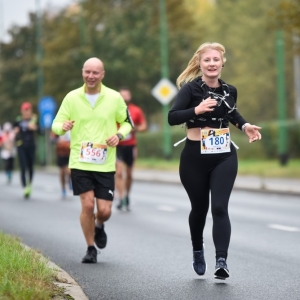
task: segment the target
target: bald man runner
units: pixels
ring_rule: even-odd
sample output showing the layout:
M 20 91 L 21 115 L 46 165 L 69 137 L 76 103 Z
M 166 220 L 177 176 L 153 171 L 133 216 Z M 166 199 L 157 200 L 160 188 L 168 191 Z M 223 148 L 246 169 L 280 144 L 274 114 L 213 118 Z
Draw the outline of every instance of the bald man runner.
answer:
M 127 107 L 120 93 L 107 87 L 102 83 L 105 73 L 103 62 L 99 59 L 92 57 L 85 62 L 82 69 L 83 86 L 68 93 L 64 98 L 52 125 L 52 131 L 58 135 L 62 135 L 69 131 L 71 136 L 69 168 L 70 168 L 74 195 L 79 195 L 81 202 L 80 222 L 87 246 L 86 255 L 82 258 L 82 263 L 96 263 L 98 252 L 94 244 L 100 249 L 106 248 L 107 236 L 104 229 L 104 223 L 110 218 L 115 185 L 114 178 L 116 162 L 116 147 L 123 138 L 132 130 L 133 126 Z M 118 129 L 116 123 L 120 124 Z

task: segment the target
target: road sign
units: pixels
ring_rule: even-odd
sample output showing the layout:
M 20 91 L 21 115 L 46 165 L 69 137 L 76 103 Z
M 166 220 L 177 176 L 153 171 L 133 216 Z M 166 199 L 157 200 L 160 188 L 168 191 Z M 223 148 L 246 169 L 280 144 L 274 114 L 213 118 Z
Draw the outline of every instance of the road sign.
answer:
M 51 128 L 54 117 L 56 110 L 56 104 L 55 99 L 49 96 L 46 96 L 41 98 L 38 104 L 38 108 L 40 116 L 39 123 L 40 127 L 43 129 L 47 129 Z
M 164 105 L 167 105 L 176 95 L 178 91 L 176 87 L 170 80 L 166 78 L 162 78 L 155 86 L 152 90 L 151 92 L 154 97 L 160 102 Z

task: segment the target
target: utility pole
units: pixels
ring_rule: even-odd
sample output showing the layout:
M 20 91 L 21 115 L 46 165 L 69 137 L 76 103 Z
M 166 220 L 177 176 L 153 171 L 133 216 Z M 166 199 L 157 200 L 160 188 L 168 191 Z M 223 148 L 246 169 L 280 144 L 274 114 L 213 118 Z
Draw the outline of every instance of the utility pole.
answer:
M 41 65 L 43 57 L 43 51 L 41 39 L 42 35 L 42 18 L 40 0 L 35 0 L 36 6 L 36 49 L 37 71 L 37 89 L 38 103 L 44 94 L 44 77 L 43 70 Z M 48 154 L 47 156 L 48 148 L 48 142 L 47 133 L 45 129 L 45 134 L 39 136 L 39 160 L 41 165 L 45 165 L 47 164 L 47 160 Z
M 36 0 L 36 47 L 37 67 L 37 77 L 38 95 L 38 99 L 41 99 L 44 93 L 44 85 L 43 70 L 41 64 L 43 57 L 43 50 L 41 41 L 42 33 L 42 18 L 41 13 L 40 0 Z
M 167 28 L 166 13 L 166 9 L 165 0 L 159 0 L 160 27 L 160 35 L 161 57 L 161 78 L 166 78 L 167 80 L 169 76 L 168 61 L 168 37 Z M 163 111 L 164 138 L 163 147 L 164 155 L 166 159 L 170 159 L 171 155 L 171 143 L 170 128 L 167 120 L 168 118 L 169 104 L 162 105 Z
M 86 28 L 85 15 L 84 6 L 84 2 L 85 1 L 81 0 L 80 5 L 80 36 L 81 46 L 86 46 L 86 33 L 85 26 Z
M 284 63 L 284 48 L 283 33 L 281 29 L 276 32 L 276 42 L 277 78 L 277 84 L 278 106 L 278 125 L 279 123 L 278 132 L 278 152 L 281 165 L 286 165 L 288 160 L 287 146 L 288 140 L 288 134 L 286 124 L 286 95 L 285 86 Z
M 293 34 L 294 50 L 294 80 L 295 100 L 295 118 L 296 120 L 300 120 L 300 39 L 299 34 L 296 33 L 296 30 Z
M 1 56 L 2 47 L 1 43 L 2 45 L 3 33 L 3 27 L 4 29 L 3 22 L 4 18 L 3 15 L 4 17 L 3 10 L 3 5 L 2 0 L 0 0 L 0 58 Z

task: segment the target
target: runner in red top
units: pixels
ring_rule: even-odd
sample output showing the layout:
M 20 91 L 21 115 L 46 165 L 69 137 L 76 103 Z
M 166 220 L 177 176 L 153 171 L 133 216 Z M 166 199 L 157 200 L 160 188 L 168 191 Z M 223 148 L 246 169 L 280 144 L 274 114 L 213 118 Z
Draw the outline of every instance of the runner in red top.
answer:
M 129 203 L 130 205 L 129 195 L 133 179 L 132 180 L 132 175 L 134 162 L 137 157 L 137 142 L 136 138 L 135 131 L 141 132 L 147 130 L 147 122 L 144 116 L 142 109 L 136 105 L 132 104 L 131 101 L 132 97 L 131 92 L 128 88 L 122 87 L 119 91 L 127 105 L 132 119 L 135 126 L 133 130 L 118 143 L 117 150 L 116 177 L 116 189 L 118 193 L 120 201 L 117 207 L 120 210 L 124 208 L 125 210 L 129 211 Z

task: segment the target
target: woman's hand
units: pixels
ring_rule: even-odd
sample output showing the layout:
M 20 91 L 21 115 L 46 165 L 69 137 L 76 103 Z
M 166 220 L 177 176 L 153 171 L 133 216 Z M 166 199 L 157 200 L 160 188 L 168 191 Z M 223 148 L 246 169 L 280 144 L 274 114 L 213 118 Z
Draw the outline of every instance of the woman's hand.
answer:
M 28 129 L 32 131 L 38 130 L 37 129 L 37 125 L 34 123 L 30 122 L 29 124 L 28 122 Z
M 217 101 L 214 99 L 209 97 L 209 98 L 206 99 L 202 101 L 199 105 L 195 107 L 195 111 L 196 115 L 203 114 L 207 112 L 211 112 L 214 111 L 214 107 L 217 105 Z
M 248 137 L 249 139 L 249 143 L 256 142 L 254 141 L 261 140 L 261 135 L 259 131 L 259 130 L 263 129 L 262 128 L 255 125 L 247 124 L 245 127 L 244 131 Z

